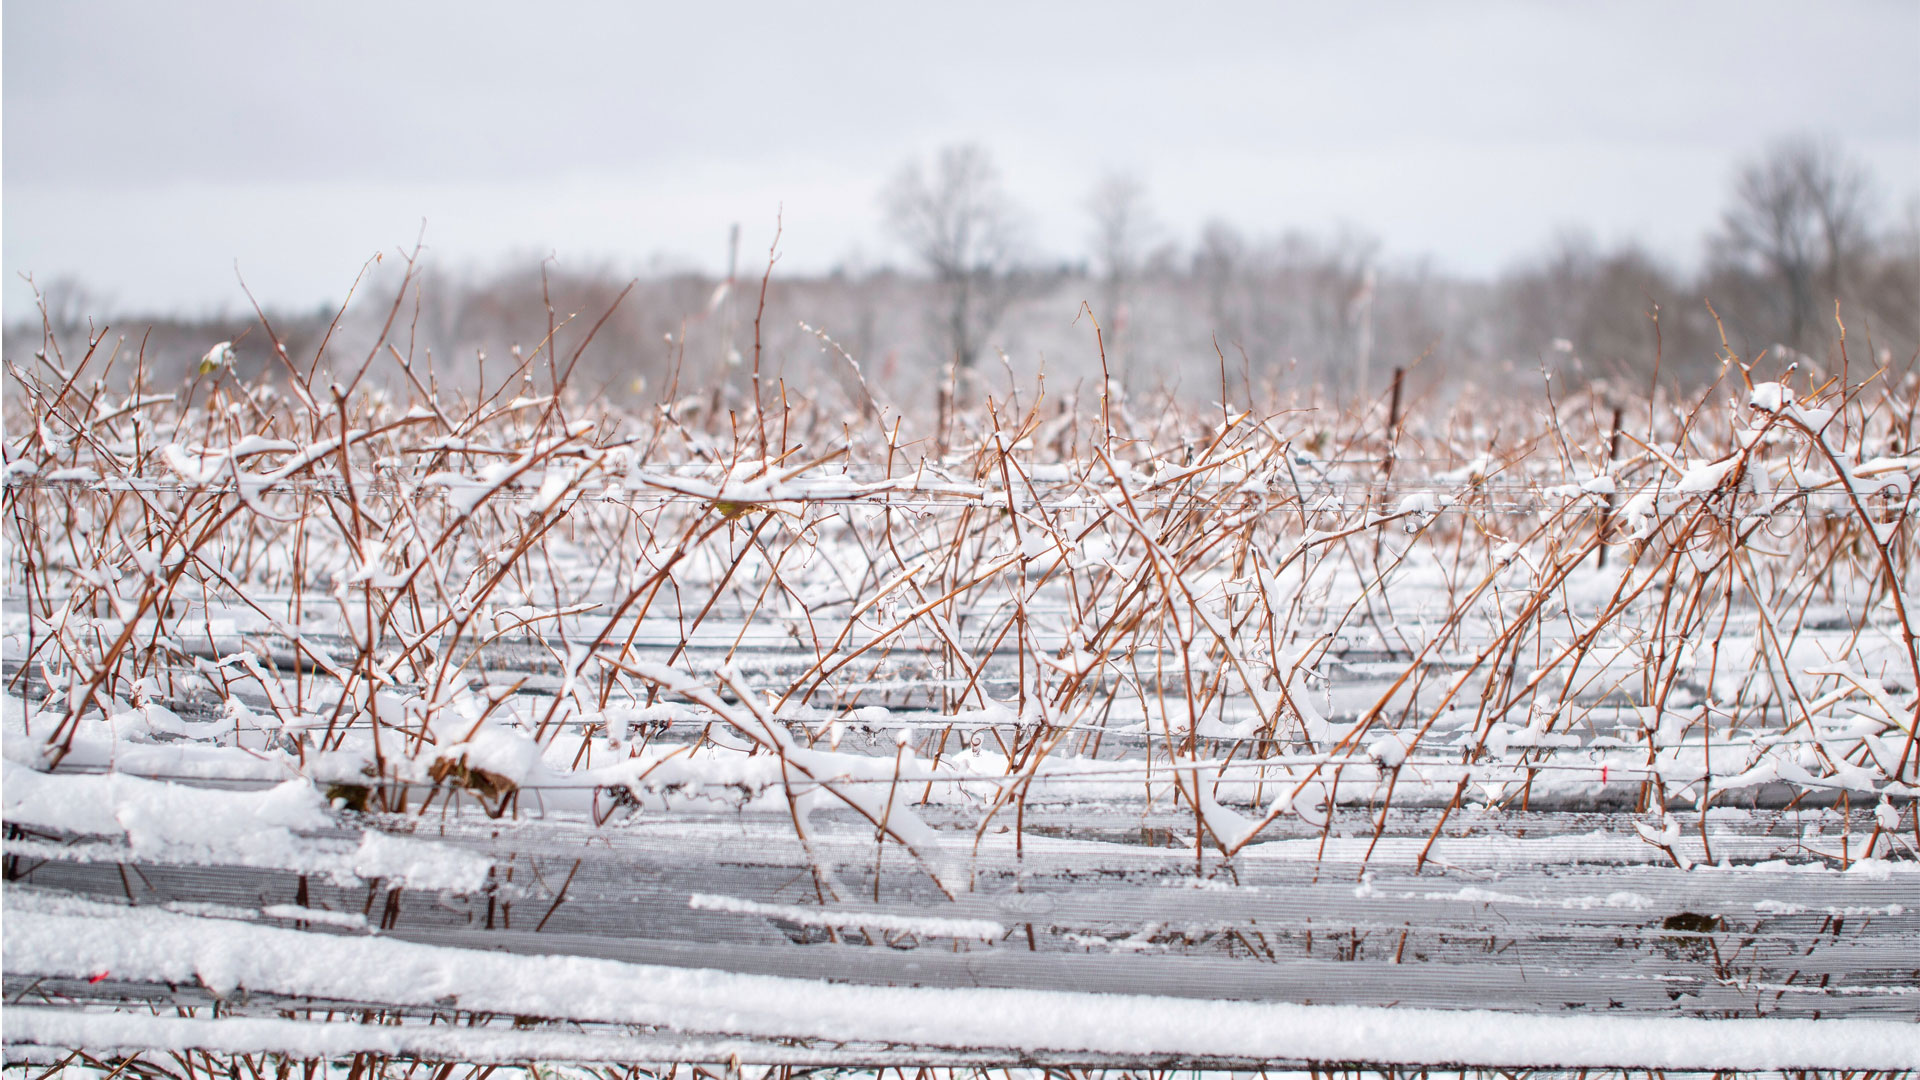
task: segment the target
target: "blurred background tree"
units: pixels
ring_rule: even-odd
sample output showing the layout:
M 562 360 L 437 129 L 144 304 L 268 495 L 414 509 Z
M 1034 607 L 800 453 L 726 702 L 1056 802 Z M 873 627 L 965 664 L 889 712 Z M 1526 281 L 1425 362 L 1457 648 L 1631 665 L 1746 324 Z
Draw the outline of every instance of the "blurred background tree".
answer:
M 1105 348 L 1124 382 L 1132 382 L 1134 374 L 1126 331 L 1132 319 L 1130 300 L 1144 268 L 1147 255 L 1160 230 L 1149 206 L 1145 184 L 1131 173 L 1111 172 L 1100 179 L 1089 193 L 1085 204 L 1091 225 L 1088 244 L 1102 289 L 1097 313 L 1104 333 Z
M 1800 353 L 1816 353 L 1832 329 L 1832 305 L 1865 277 L 1873 243 L 1869 227 L 1870 190 L 1866 172 L 1831 143 L 1803 135 L 1781 141 L 1740 170 L 1720 230 L 1710 241 L 1710 259 L 1732 279 L 1744 276 L 1754 285 L 1752 303 L 1739 308 L 1750 326 L 1763 319 L 1775 340 Z
M 1018 291 L 1022 231 L 1019 214 L 987 149 L 976 144 L 958 144 L 939 149 L 929 171 L 916 161 L 905 165 L 884 192 L 883 201 L 888 228 L 932 276 L 942 302 L 937 323 L 947 359 L 962 369 L 974 369 L 989 337 Z

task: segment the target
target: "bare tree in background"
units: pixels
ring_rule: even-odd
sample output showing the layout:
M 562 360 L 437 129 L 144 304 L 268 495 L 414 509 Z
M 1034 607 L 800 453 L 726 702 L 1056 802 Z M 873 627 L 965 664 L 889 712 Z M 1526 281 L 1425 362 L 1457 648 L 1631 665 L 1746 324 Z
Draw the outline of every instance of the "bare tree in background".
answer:
M 1092 223 L 1090 246 L 1102 284 L 1101 314 L 1108 353 L 1121 352 L 1120 343 L 1132 318 L 1129 308 L 1132 290 L 1143 269 L 1146 251 L 1158 229 L 1149 210 L 1145 185 L 1136 177 L 1125 173 L 1110 173 L 1097 182 L 1085 204 Z M 1123 355 L 1122 362 L 1123 379 L 1130 377 L 1130 366 Z
M 1231 290 L 1246 258 L 1246 241 L 1239 231 L 1227 221 L 1215 219 L 1204 225 L 1193 259 L 1192 275 L 1199 280 L 1206 293 L 1211 333 L 1236 342 L 1245 331 L 1234 319 L 1229 305 Z
M 1706 381 L 1714 376 L 1707 366 L 1716 351 L 1714 330 L 1690 285 L 1668 271 L 1654 256 L 1632 242 L 1603 248 L 1589 231 L 1563 231 L 1541 255 L 1509 271 L 1498 287 L 1499 349 L 1506 360 L 1524 365 L 1540 364 L 1568 372 L 1569 377 L 1643 375 L 1652 365 L 1657 345 L 1664 346 L 1662 369 L 1666 375 Z M 1658 343 L 1652 318 L 1657 308 L 1662 317 Z M 1645 380 L 1636 377 L 1626 384 L 1645 390 Z
M 1736 180 L 1733 205 L 1727 210 L 1713 248 L 1718 259 L 1766 277 L 1781 308 L 1783 340 L 1797 350 L 1806 351 L 1820 312 L 1830 306 L 1847 285 L 1852 266 L 1869 245 L 1867 179 L 1864 170 L 1830 143 L 1800 136 L 1777 143 L 1763 158 L 1744 167 Z
M 1881 340 L 1898 337 L 1888 332 L 1896 330 L 1910 343 L 1905 350 L 1909 356 L 1920 356 L 1920 191 L 1906 198 L 1902 212 L 1887 232 L 1881 245 L 1883 254 L 1867 287 L 1869 302 L 1881 315 Z
M 1018 214 L 987 151 L 974 143 L 948 146 L 937 153 L 930 174 L 915 161 L 902 168 L 883 195 L 889 229 L 932 273 L 941 294 L 940 330 L 950 358 L 964 370 L 971 370 L 1017 289 L 1015 274 L 1020 246 Z
M 1372 306 L 1377 284 L 1378 239 L 1356 229 L 1346 226 L 1325 239 L 1297 232 L 1284 237 L 1276 254 L 1277 268 L 1301 309 L 1299 316 L 1307 333 L 1295 337 L 1296 344 L 1324 366 L 1324 379 L 1337 397 L 1363 399 L 1368 395 L 1373 342 Z

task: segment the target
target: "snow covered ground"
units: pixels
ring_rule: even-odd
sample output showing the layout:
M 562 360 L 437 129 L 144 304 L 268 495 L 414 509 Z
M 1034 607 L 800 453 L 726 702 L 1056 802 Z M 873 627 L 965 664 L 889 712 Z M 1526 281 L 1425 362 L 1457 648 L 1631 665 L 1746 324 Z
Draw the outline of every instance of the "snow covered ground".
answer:
M 1920 883 L 1911 496 L 1920 463 L 1890 391 L 1757 386 L 1640 416 L 1624 443 L 1579 399 L 1544 417 L 1487 410 L 1385 423 L 1379 414 L 1116 408 L 1014 397 L 960 412 L 945 434 L 912 431 L 879 403 L 716 415 L 702 395 L 629 416 L 521 381 L 478 399 L 437 395 L 422 377 L 329 397 L 315 383 L 241 384 L 219 363 L 189 393 L 111 392 L 49 362 L 8 403 L 5 476 L 5 1043 L 19 1061 L 69 1048 L 584 1061 L 1247 1063 L 1336 1061 L 1668 1068 L 1920 1067 Z

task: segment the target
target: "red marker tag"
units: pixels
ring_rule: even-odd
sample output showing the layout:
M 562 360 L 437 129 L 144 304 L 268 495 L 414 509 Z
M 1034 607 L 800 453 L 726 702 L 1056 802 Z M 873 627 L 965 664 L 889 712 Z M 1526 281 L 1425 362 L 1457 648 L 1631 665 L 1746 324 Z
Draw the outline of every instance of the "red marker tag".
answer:
M 103 981 L 109 977 L 109 972 L 103 970 L 91 976 L 88 980 L 90 984 L 96 984 Z

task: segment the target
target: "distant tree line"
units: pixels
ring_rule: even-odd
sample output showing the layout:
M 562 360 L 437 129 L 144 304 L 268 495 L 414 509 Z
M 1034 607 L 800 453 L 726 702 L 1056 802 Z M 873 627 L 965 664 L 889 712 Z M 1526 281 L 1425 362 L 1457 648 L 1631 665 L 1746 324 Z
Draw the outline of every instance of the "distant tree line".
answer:
M 808 277 L 773 273 L 760 307 L 760 269 L 746 264 L 725 281 L 693 272 L 654 274 L 634 285 L 610 267 L 564 267 L 553 261 L 480 278 L 430 266 L 402 304 L 403 339 L 447 388 L 544 378 L 538 356 L 553 324 L 570 344 L 611 309 L 575 373 L 575 388 L 643 402 L 670 394 L 723 407 L 744 389 L 757 321 L 767 392 L 812 395 L 836 386 L 851 396 L 859 379 L 903 413 L 1045 374 L 1057 394 L 1106 375 L 1125 391 L 1167 389 L 1203 400 L 1287 392 L 1345 402 L 1380 395 L 1390 368 L 1410 368 L 1434 391 L 1549 372 L 1564 381 L 1695 387 L 1718 374 L 1721 333 L 1736 354 L 1838 374 L 1841 322 L 1856 380 L 1882 366 L 1903 379 L 1920 349 L 1920 199 L 1885 215 L 1866 170 L 1830 143 L 1802 136 L 1775 144 L 1738 171 L 1697 273 L 1684 275 L 1634 244 L 1606 247 L 1580 232 L 1559 236 L 1539 255 L 1490 282 L 1442 274 L 1423 261 L 1385 259 L 1379 239 L 1353 229 L 1257 237 L 1215 220 L 1184 246 L 1156 219 L 1145 184 L 1125 173 L 1103 177 L 1086 198 L 1086 258 L 1068 264 L 1035 256 L 1024 216 L 984 147 L 960 144 L 905 166 L 883 189 L 879 208 L 912 267 L 847 268 Z M 69 336 L 115 322 L 116 366 L 143 363 L 154 382 L 183 379 L 212 342 L 234 339 L 243 374 L 278 366 L 253 315 L 204 320 L 127 318 L 97 311 L 77 285 L 47 286 L 48 318 Z M 362 359 L 393 301 L 391 273 L 371 281 L 329 339 L 333 310 L 269 313 L 291 354 L 308 358 L 326 339 L 332 364 Z M 39 326 L 18 322 L 5 328 L 9 357 L 38 348 Z

